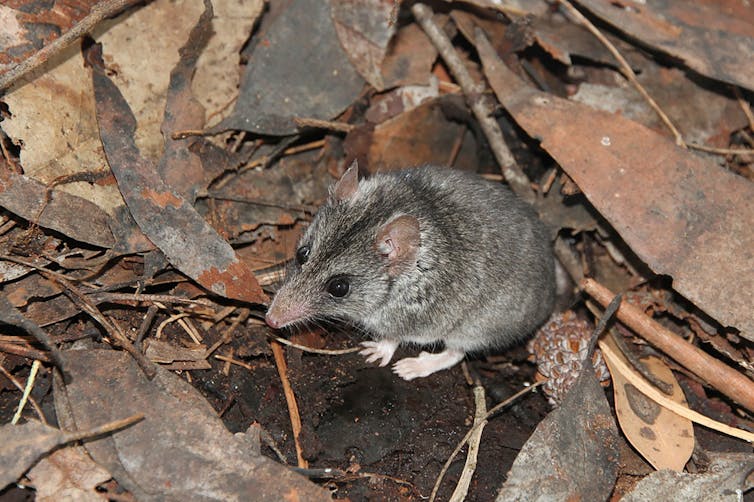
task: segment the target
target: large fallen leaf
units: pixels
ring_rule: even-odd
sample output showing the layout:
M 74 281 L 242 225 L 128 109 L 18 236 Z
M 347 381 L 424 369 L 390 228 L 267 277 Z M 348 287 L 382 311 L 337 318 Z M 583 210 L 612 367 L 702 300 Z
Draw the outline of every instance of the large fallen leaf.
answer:
M 205 123 L 205 110 L 193 94 L 191 82 L 199 56 L 207 45 L 212 35 L 211 21 L 213 16 L 212 4 L 208 0 L 204 0 L 205 9 L 190 34 L 186 42 L 179 50 L 180 58 L 170 74 L 170 82 L 167 89 L 165 110 L 161 129 L 164 141 L 164 151 L 157 168 L 159 175 L 166 185 L 179 194 L 189 203 L 193 205 L 197 192 L 206 186 L 201 160 L 189 149 L 196 140 L 192 137 L 186 138 L 174 138 L 173 133 L 186 130 L 197 130 L 203 128 Z
M 16 145 L 21 146 L 20 159 L 25 174 L 46 184 L 60 176 L 88 172 L 102 172 L 106 162 L 98 132 L 91 80 L 80 53 L 80 44 L 73 44 L 42 66 L 34 73 L 11 87 L 2 100 L 7 103 L 11 116 L 2 121 L 2 128 Z M 105 45 L 108 63 L 117 70 L 112 74 L 137 117 L 136 143 L 144 155 L 155 160 L 164 150 L 160 129 L 170 70 L 178 59 L 178 49 L 185 41 L 189 30 L 201 13 L 201 1 L 174 2 L 169 0 L 158 0 L 98 25 L 92 36 Z M 80 182 L 61 185 L 60 189 L 89 200 L 110 214 L 124 202 L 116 185 L 111 180 L 108 185 Z M 27 9 L 44 15 L 44 4 L 31 2 Z M 54 11 L 66 8 L 60 5 Z
M 727 502 L 737 502 L 743 499 L 743 494 L 753 487 L 749 476 L 754 470 L 754 455 L 747 453 L 708 453 L 712 460 L 705 473 L 681 473 L 668 470 L 663 470 L 650 474 L 637 483 L 633 490 L 622 498 L 621 502 L 637 502 L 671 500 L 690 502 L 706 502 L 710 501 Z
M 693 452 L 695 443 L 693 426 L 691 421 L 674 413 L 651 400 L 634 387 L 612 362 L 612 352 L 603 354 L 612 376 L 616 413 L 621 428 L 629 441 L 655 469 L 669 469 L 681 472 Z M 668 385 L 672 390 L 672 394 L 667 397 L 684 406 L 688 406 L 682 389 L 668 367 L 657 356 L 649 356 L 640 360 L 654 377 Z M 623 357 L 614 341 L 608 336 L 604 342 L 612 346 L 616 355 Z
M 255 453 L 243 438 L 228 431 L 210 405 L 190 384 L 171 372 L 158 368 L 155 378 L 150 381 L 127 353 L 109 350 L 72 350 L 64 353 L 65 364 L 72 376 L 72 382 L 62 389 L 59 379 L 55 380 L 55 404 L 59 420 L 66 428 L 85 427 L 131 413 L 144 413 L 144 421 L 109 437 L 86 442 L 84 446 L 97 463 L 108 469 L 119 484 L 132 492 L 138 501 L 173 500 L 240 500 L 273 501 L 286 500 L 319 501 L 330 500 L 330 494 L 289 469 Z
M 623 0 L 580 0 L 579 2 L 597 16 L 611 24 L 632 38 L 681 60 L 692 69 L 712 79 L 720 80 L 754 90 L 754 65 L 750 64 L 754 48 L 754 9 L 742 2 L 681 2 L 670 0 L 658 0 L 643 3 Z
M 143 232 L 165 255 L 173 265 L 203 286 L 219 295 L 254 303 L 264 303 L 268 300 L 251 271 L 237 256 L 228 243 L 220 237 L 192 206 L 161 179 L 154 164 L 141 155 L 133 140 L 136 126 L 135 118 L 119 90 L 105 73 L 97 45 L 93 45 L 89 50 L 100 133 L 109 164 L 131 213 Z
M 528 87 L 502 63 L 485 38 L 477 37 L 477 47 L 488 80 L 499 100 L 529 135 L 540 140 L 542 146 L 572 178 L 599 212 L 608 220 L 634 252 L 657 273 L 672 276 L 674 288 L 722 324 L 738 328 L 746 339 L 754 340 L 754 317 L 750 316 L 754 298 L 754 236 L 750 227 L 754 217 L 754 184 L 689 151 L 682 149 L 657 133 L 619 115 L 599 111 Z
M 617 476 L 618 446 L 618 432 L 603 390 L 596 379 L 591 360 L 587 360 L 578 378 L 564 399 L 562 405 L 549 414 L 539 425 L 519 453 L 497 498 L 497 502 L 529 500 L 576 500 L 593 501 L 606 500 L 611 492 Z
M 329 120 L 334 118 L 353 102 L 365 83 L 350 63 L 337 38 L 331 17 L 329 2 L 318 0 L 292 0 L 289 5 L 279 4 L 275 7 L 283 9 L 255 39 L 250 48 L 249 61 L 241 82 L 241 90 L 232 115 L 218 125 L 217 129 L 240 129 L 262 134 L 287 135 L 297 132 L 297 127 L 292 118 L 297 117 L 313 118 Z

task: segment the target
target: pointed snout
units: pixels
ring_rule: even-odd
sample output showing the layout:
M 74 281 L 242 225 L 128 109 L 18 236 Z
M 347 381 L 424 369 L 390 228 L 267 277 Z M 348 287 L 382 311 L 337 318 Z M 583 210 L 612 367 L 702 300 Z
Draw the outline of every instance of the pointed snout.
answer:
M 283 326 L 280 320 L 280 319 L 268 310 L 268 311 L 265 316 L 265 321 L 268 326 L 274 329 L 278 329 Z
M 265 321 L 267 325 L 274 329 L 279 329 L 298 321 L 304 320 L 308 315 L 306 307 L 299 303 L 292 302 L 283 295 L 278 295 L 273 301 L 268 310 L 265 316 Z

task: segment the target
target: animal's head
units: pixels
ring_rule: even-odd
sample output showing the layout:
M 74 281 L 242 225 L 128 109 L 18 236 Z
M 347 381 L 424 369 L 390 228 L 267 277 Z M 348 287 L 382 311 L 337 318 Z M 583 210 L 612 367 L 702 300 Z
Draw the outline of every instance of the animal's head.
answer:
M 357 321 L 366 317 L 383 302 L 389 293 L 392 281 L 403 272 L 414 268 L 420 243 L 419 221 L 414 216 L 394 213 L 385 214 L 385 200 L 374 200 L 384 196 L 384 191 L 375 192 L 373 184 L 358 181 L 358 166 L 355 161 L 331 189 L 327 203 L 320 208 L 312 223 L 300 241 L 285 281 L 275 297 L 266 315 L 267 324 L 276 329 L 308 320 L 323 319 L 337 319 Z

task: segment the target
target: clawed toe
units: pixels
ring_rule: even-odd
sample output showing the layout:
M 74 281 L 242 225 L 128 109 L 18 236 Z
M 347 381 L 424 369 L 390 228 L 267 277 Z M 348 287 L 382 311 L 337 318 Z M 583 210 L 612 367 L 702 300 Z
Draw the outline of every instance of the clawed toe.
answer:
M 389 363 L 398 345 L 397 342 L 383 340 L 378 342 L 372 341 L 362 342 L 361 344 L 364 348 L 358 353 L 366 357 L 366 362 L 369 363 L 380 361 L 379 366 L 384 367 Z
M 395 363 L 392 367 L 393 372 L 405 380 L 410 381 L 416 378 L 426 376 L 434 372 L 430 370 L 427 372 L 428 368 L 426 368 L 426 360 L 422 357 L 427 352 L 422 352 L 419 357 L 409 358 L 405 358 Z

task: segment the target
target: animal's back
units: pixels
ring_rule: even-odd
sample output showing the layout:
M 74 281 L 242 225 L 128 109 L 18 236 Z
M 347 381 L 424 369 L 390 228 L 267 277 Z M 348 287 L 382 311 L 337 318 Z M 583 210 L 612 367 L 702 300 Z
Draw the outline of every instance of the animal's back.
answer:
M 531 333 L 550 314 L 554 297 L 554 263 L 546 230 L 531 207 L 503 186 L 485 180 L 479 176 L 451 169 L 427 166 L 408 170 L 374 175 L 364 187 L 375 200 L 392 207 L 395 214 L 405 212 L 419 219 L 421 232 L 421 242 L 416 271 L 396 281 L 393 294 L 380 311 L 373 314 L 371 328 L 387 336 L 420 343 L 442 341 L 449 347 L 467 352 L 487 347 L 508 345 Z

